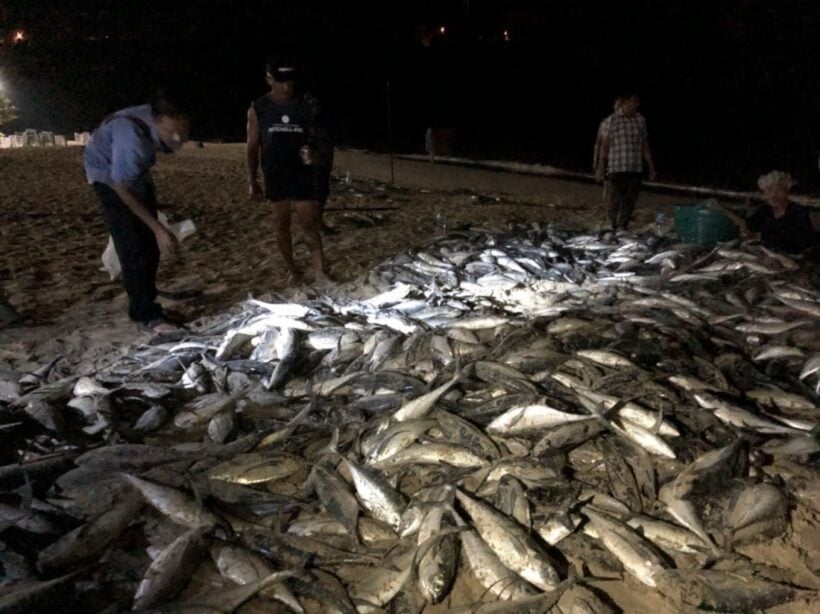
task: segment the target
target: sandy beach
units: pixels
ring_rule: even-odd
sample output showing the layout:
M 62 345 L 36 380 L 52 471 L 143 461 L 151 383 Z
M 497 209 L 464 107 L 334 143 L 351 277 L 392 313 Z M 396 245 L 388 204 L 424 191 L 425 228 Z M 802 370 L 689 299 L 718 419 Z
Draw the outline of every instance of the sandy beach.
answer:
M 126 297 L 119 281 L 112 281 L 100 268 L 107 237 L 94 193 L 84 181 L 81 150 L 77 148 L 9 150 L 0 153 L 0 285 L 6 298 L 35 325 L 0 331 L 0 369 L 26 371 L 62 355 L 57 373 L 81 373 L 94 371 L 147 339 L 126 317 Z M 339 233 L 325 238 L 326 257 L 337 283 L 349 291 L 373 265 L 404 250 L 427 243 L 436 233 L 436 212 L 446 215 L 448 231 L 471 227 L 499 228 L 511 223 L 552 222 L 593 228 L 603 223 L 599 185 L 402 160 L 395 160 L 395 185 L 389 186 L 390 168 L 387 156 L 356 152 L 337 152 L 335 175 L 325 220 Z M 198 232 L 183 243 L 179 256 L 162 262 L 158 284 L 163 291 L 194 293 L 196 298 L 164 304 L 190 322 L 216 314 L 247 298 L 319 292 L 327 288 L 286 288 L 268 205 L 247 201 L 243 148 L 242 144 L 206 145 L 202 148 L 186 147 L 179 155 L 162 157 L 154 172 L 161 206 L 173 220 L 192 218 Z M 819 590 L 820 536 L 816 489 L 812 505 L 800 504 L 793 513 L 791 530 L 771 542 L 740 549 L 752 560 L 790 570 L 790 582 Z M 624 611 L 662 611 L 664 603 L 628 576 L 624 579 L 600 580 Z M 643 192 L 633 226 L 652 224 L 657 210 L 671 213 L 674 205 L 687 199 Z M 448 608 L 480 598 L 482 591 L 473 585 L 455 589 Z M 800 600 L 771 612 L 808 612 L 812 605 Z M 307 264 L 308 255 L 295 224 L 297 262 Z M 809 467 L 795 464 L 792 470 L 816 486 L 816 475 Z

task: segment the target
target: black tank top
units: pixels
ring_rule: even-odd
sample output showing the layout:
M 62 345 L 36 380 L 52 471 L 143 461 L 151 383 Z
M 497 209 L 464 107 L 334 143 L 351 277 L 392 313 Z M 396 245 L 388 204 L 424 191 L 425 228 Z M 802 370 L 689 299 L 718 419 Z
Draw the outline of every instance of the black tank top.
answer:
M 300 158 L 300 148 L 312 142 L 314 115 L 312 106 L 302 99 L 295 99 L 288 103 L 279 103 L 272 100 L 270 96 L 266 95 L 251 103 L 257 116 L 261 151 L 261 164 L 264 173 L 276 170 L 291 170 L 295 171 L 306 170 Z

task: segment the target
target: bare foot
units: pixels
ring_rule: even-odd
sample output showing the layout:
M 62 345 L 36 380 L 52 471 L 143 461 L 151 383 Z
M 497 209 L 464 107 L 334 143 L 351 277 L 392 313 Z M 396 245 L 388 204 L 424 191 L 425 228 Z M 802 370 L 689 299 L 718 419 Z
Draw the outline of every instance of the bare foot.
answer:
M 314 279 L 315 283 L 333 283 L 335 280 L 325 271 L 319 271 L 315 273 Z
M 297 272 L 291 272 L 286 279 L 285 284 L 289 287 L 301 287 L 304 283 L 301 273 Z

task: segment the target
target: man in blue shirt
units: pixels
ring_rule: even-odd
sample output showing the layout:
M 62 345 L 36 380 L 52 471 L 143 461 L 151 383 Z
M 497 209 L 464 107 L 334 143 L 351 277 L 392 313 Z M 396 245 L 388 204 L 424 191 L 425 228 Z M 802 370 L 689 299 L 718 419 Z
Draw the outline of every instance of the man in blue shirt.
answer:
M 188 137 L 189 121 L 176 107 L 164 99 L 153 103 L 126 108 L 106 118 L 94 133 L 84 152 L 84 164 L 88 182 L 92 185 L 100 201 L 106 225 L 112 238 L 121 265 L 123 282 L 129 298 L 129 318 L 155 332 L 167 332 L 178 327 L 169 321 L 157 303 L 156 275 L 161 253 L 173 252 L 178 246 L 176 237 L 158 221 L 155 190 L 149 171 L 156 161 L 156 151 L 171 153 L 180 149 Z

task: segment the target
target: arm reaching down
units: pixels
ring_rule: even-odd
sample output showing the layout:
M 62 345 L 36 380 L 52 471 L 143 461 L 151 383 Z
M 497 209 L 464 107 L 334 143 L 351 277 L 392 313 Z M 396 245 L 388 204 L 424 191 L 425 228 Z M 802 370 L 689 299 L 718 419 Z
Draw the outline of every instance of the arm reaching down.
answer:
M 154 232 L 160 252 L 169 253 L 176 251 L 179 244 L 176 236 L 158 221 L 149 211 L 145 206 L 131 191 L 127 184 L 117 182 L 112 187 L 122 201 L 136 217 L 137 217 Z

